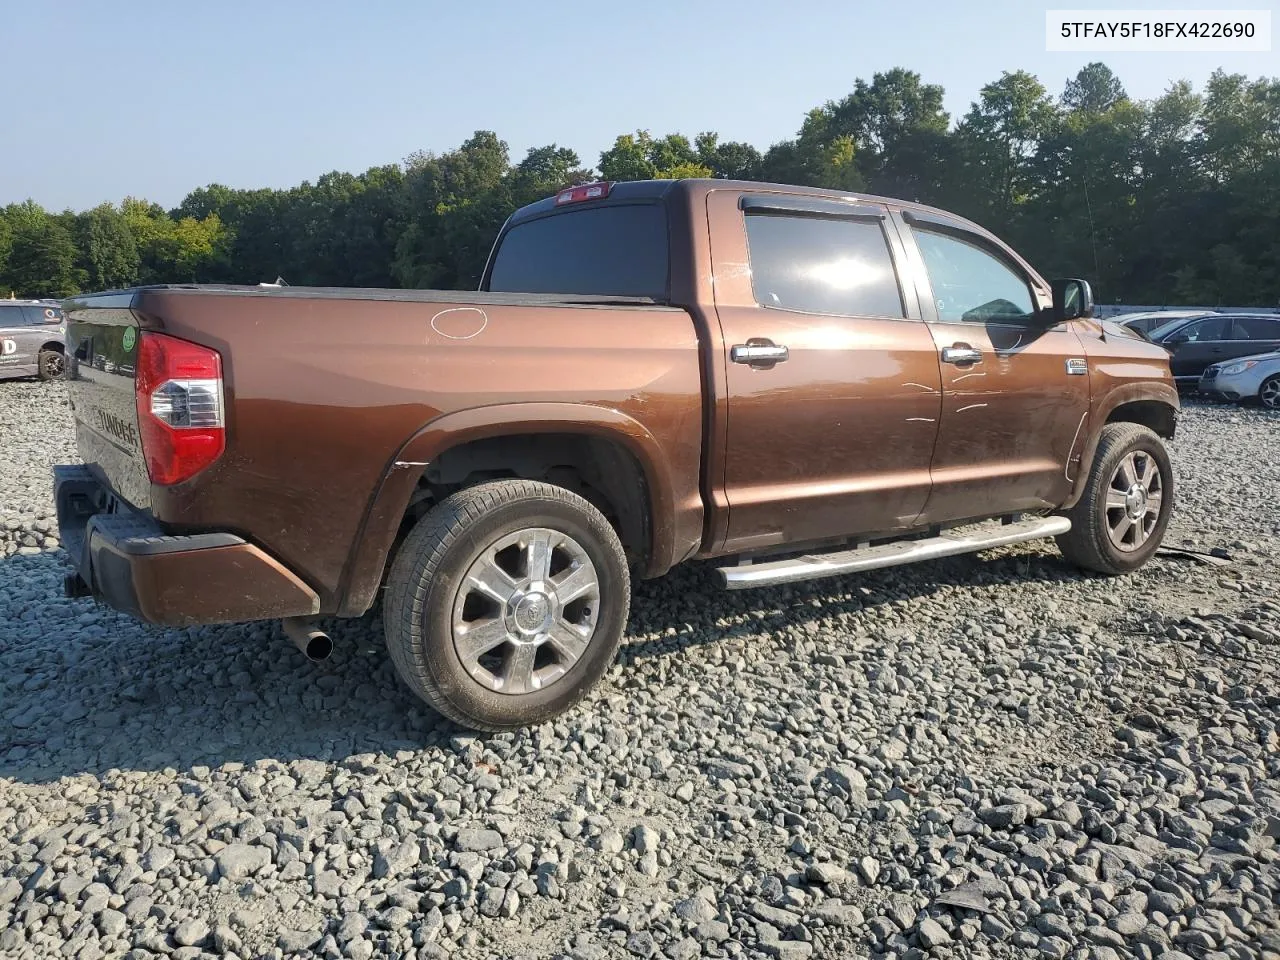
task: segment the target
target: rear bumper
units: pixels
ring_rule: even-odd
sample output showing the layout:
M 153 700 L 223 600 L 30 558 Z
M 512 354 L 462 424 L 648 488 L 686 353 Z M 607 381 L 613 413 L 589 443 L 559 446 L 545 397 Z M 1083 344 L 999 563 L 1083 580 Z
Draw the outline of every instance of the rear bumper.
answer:
M 152 518 L 127 506 L 83 466 L 54 466 L 55 492 L 60 539 L 77 572 L 68 582 L 68 593 L 90 594 L 111 607 L 153 624 L 173 626 L 232 622 L 318 614 L 320 598 L 301 579 L 257 547 L 232 534 L 218 532 L 184 536 L 169 536 Z

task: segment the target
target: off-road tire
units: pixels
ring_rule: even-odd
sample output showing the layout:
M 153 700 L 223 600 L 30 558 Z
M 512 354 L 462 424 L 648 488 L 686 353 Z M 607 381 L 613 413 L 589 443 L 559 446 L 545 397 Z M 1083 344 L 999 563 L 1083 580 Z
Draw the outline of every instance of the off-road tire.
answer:
M 1147 427 L 1132 423 L 1120 422 L 1104 425 L 1085 488 L 1080 500 L 1064 514 L 1072 520 L 1072 530 L 1055 538 L 1059 549 L 1067 560 L 1085 569 L 1108 575 L 1119 575 L 1138 569 L 1154 555 L 1164 536 L 1174 505 L 1174 489 L 1172 469 L 1168 453 L 1161 438 Z M 1134 551 L 1122 551 L 1116 547 L 1109 536 L 1106 500 L 1111 481 L 1123 459 L 1135 450 L 1148 453 L 1159 469 L 1162 486 L 1161 502 L 1155 525 L 1144 543 Z
M 561 714 L 581 699 L 612 666 L 626 625 L 630 599 L 630 580 L 627 562 L 616 532 L 600 511 L 575 493 L 546 483 L 523 480 L 500 480 L 479 484 L 454 493 L 424 515 L 401 544 L 389 574 L 383 609 L 385 639 L 398 674 L 414 693 L 440 713 L 464 727 L 494 732 L 536 725 Z M 487 547 L 507 534 L 534 527 L 554 529 L 573 538 L 586 552 L 595 568 L 600 594 L 595 631 L 580 658 L 559 679 L 540 690 L 519 694 L 494 692 L 471 676 L 455 649 L 452 631 L 453 608 L 463 576 Z
M 65 375 L 65 356 L 61 351 L 44 349 L 39 351 L 37 359 L 37 374 L 40 380 L 46 381 L 56 379 L 62 379 Z

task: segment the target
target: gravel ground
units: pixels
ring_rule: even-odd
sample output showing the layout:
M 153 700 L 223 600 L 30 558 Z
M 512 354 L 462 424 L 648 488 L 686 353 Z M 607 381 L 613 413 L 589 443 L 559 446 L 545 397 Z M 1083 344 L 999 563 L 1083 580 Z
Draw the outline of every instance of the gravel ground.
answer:
M 1219 568 L 1167 557 L 1122 580 L 1081 576 L 1043 544 L 791 588 L 722 594 L 700 566 L 639 587 L 622 660 L 585 704 L 560 721 L 513 735 L 474 737 L 436 718 L 395 681 L 376 619 L 333 624 L 339 649 L 327 664 L 309 665 L 272 624 L 158 631 L 59 592 L 63 563 L 54 534 L 48 465 L 75 460 L 62 385 L 0 383 L 0 955 L 20 957 L 561 957 L 844 957 L 860 955 L 1116 958 L 1280 957 L 1280 730 L 1280 608 L 1275 595 L 1280 544 L 1280 418 L 1249 409 L 1188 405 L 1174 452 L 1180 499 L 1171 541 L 1228 548 L 1235 562 Z

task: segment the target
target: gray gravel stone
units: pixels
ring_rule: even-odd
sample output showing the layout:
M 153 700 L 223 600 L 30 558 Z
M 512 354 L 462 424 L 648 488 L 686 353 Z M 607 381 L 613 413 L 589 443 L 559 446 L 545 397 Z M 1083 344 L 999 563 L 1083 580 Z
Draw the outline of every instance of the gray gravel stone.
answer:
M 173 930 L 173 940 L 181 946 L 197 946 L 203 943 L 210 933 L 209 925 L 202 919 L 198 917 L 190 917 L 180 922 Z
M 922 946 L 928 949 L 933 949 L 947 944 L 951 942 L 950 934 L 935 920 L 931 918 L 927 918 L 918 925 L 917 935 Z
M 270 851 L 264 847 L 234 844 L 221 849 L 214 857 L 221 876 L 233 881 L 245 879 L 262 870 L 271 862 Z
M 532 730 L 481 737 L 445 724 L 405 692 L 385 659 L 378 615 L 332 624 L 338 650 L 324 668 L 305 663 L 269 623 L 162 630 L 59 593 L 66 562 L 58 542 L 47 466 L 76 458 L 62 384 L 0 383 L 0 732 L 0 838 L 0 955 L 195 959 L 206 951 L 243 957 L 577 957 L 903 956 L 1092 958 L 1182 956 L 1252 960 L 1279 949 L 1280 853 L 1279 593 L 1280 467 L 1272 453 L 1280 416 L 1188 401 L 1172 447 L 1179 499 L 1168 543 L 1227 549 L 1233 562 L 1213 568 L 1163 556 L 1123 579 L 1081 576 L 1057 560 L 1052 543 L 1022 545 L 950 561 L 739 594 L 721 592 L 699 566 L 636 584 L 621 662 L 577 710 Z

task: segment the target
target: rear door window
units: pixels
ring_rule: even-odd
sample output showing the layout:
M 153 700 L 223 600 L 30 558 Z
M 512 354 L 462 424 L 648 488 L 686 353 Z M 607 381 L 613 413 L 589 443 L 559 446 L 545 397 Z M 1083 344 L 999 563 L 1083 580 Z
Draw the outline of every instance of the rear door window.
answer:
M 628 296 L 667 299 L 669 249 L 665 209 L 659 204 L 617 204 L 562 212 L 514 225 L 502 238 L 493 261 L 488 284 L 489 291 L 602 296 Z
M 900 318 L 907 316 L 888 243 L 879 219 L 747 213 L 746 224 L 753 293 L 761 306 L 828 315 Z
M 1233 332 L 1234 339 L 1249 340 L 1261 340 L 1265 341 L 1280 340 L 1280 318 L 1252 317 L 1236 317 Z
M 52 306 L 34 305 L 29 305 L 22 308 L 28 324 L 32 325 L 49 324 L 58 324 L 61 319 L 61 310 Z

